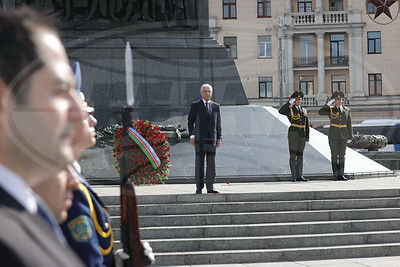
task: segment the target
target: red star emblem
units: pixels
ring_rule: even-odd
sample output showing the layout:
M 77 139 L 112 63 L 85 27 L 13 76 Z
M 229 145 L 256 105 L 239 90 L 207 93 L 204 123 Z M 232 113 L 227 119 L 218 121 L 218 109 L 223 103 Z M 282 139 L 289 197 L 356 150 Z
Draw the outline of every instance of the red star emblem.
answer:
M 377 7 L 377 8 L 374 19 L 375 19 L 380 15 L 383 13 L 387 15 L 389 18 L 393 20 L 389 7 L 393 5 L 393 4 L 397 2 L 397 0 L 369 0 L 373 5 Z

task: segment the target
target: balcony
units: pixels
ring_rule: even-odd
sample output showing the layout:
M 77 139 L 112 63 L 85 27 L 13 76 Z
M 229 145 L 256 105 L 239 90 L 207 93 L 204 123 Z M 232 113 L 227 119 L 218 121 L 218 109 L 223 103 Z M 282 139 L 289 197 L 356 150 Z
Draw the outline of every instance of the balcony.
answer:
M 292 17 L 294 25 L 304 25 L 315 24 L 315 13 L 292 13 Z
M 317 67 L 318 65 L 318 61 L 317 57 L 297 57 L 293 58 L 293 67 L 296 68 L 302 68 L 313 67 Z
M 318 58 L 316 57 L 294 57 L 293 60 L 293 67 L 296 68 L 309 68 L 318 67 Z M 340 57 L 325 57 L 325 67 L 348 67 L 349 65 L 349 57 L 347 56 L 342 56 Z
M 349 57 L 347 56 L 342 56 L 338 57 L 325 57 L 325 66 L 328 67 L 348 67 L 349 65 Z
M 305 106 L 320 106 L 326 103 L 330 100 L 331 100 L 330 95 L 328 95 L 326 96 L 326 100 L 320 101 L 317 100 L 317 95 L 305 95 L 302 100 L 302 105 Z M 344 97 L 343 102 L 344 105 L 349 105 L 350 103 L 349 99 L 346 97 Z
M 348 11 L 323 11 L 322 14 L 314 12 L 302 13 L 292 13 L 291 15 L 295 26 L 302 25 L 314 25 L 318 24 L 327 25 L 342 24 L 349 23 L 349 16 Z
M 346 11 L 325 11 L 327 12 L 323 12 L 323 24 L 339 24 L 348 23 L 348 12 Z
M 305 95 L 302 100 L 302 105 L 305 106 L 319 106 L 319 104 L 315 95 Z

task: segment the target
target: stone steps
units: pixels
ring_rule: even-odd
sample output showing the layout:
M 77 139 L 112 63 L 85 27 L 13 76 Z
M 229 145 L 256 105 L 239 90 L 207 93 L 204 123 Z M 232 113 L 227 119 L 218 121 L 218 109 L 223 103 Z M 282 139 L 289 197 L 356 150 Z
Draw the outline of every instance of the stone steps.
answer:
M 288 222 L 326 221 L 350 220 L 365 219 L 386 219 L 400 218 L 400 208 L 381 208 L 379 209 L 361 209 L 337 210 L 315 211 L 299 211 L 277 212 L 264 212 L 242 213 L 215 214 L 183 215 L 148 215 L 140 216 L 140 225 L 148 227 L 156 227 L 160 225 L 165 226 L 178 226 L 201 225 L 212 225 L 243 224 L 265 223 Z M 120 224 L 120 216 L 111 216 L 112 225 L 116 228 L 118 228 Z
M 156 255 L 157 265 L 220 264 L 323 259 L 390 256 L 400 255 L 400 191 L 395 189 L 383 190 L 355 190 L 312 192 L 296 192 L 241 194 L 138 196 L 141 231 L 141 238 L 150 242 Z M 107 204 L 111 215 L 117 248 L 121 247 L 120 238 L 119 198 L 107 197 L 102 200 Z
M 257 223 L 292 222 L 311 221 L 350 220 L 376 218 L 400 218 L 400 208 L 381 208 L 379 209 L 365 209 L 361 210 L 357 209 L 341 210 L 294 211 L 274 212 L 256 212 L 217 214 L 200 214 L 193 217 L 193 214 L 187 215 L 142 215 L 140 221 L 141 225 L 149 227 L 160 225 L 166 226 L 203 225 L 234 224 L 252 224 Z
M 391 198 L 385 198 L 353 199 L 329 200 L 313 200 L 291 201 L 250 202 L 223 202 L 211 203 L 167 204 L 147 204 L 138 206 L 139 213 L 143 216 L 148 215 L 181 215 L 231 213 L 261 212 L 296 211 L 335 209 L 361 209 L 372 208 L 395 207 L 400 207 L 400 197 L 393 197 Z M 119 206 L 113 206 L 109 207 L 110 215 L 115 215 L 119 214 Z
M 365 190 L 353 190 L 343 189 L 345 190 L 319 191 L 287 192 L 255 193 L 244 193 L 222 194 L 208 194 L 196 195 L 188 194 L 166 195 L 141 195 L 137 197 L 137 199 L 140 205 L 149 204 L 194 203 L 236 202 L 263 201 L 279 201 L 302 200 L 313 200 L 336 199 L 379 198 L 396 197 L 400 196 L 400 189 Z M 119 205 L 120 197 L 118 196 L 102 196 L 101 199 L 108 205 Z
M 220 250 L 222 247 L 226 250 L 273 249 L 308 247 L 314 247 L 316 243 L 321 246 L 339 246 L 344 244 L 351 245 L 374 244 L 379 244 L 384 240 L 391 243 L 400 243 L 400 230 L 396 231 L 384 231 L 370 232 L 346 233 L 295 235 L 264 236 L 248 237 L 233 237 L 228 240 L 225 238 L 203 238 L 161 239 L 150 239 L 146 241 L 151 243 L 153 249 L 160 253 L 167 252 L 194 251 Z M 172 241 L 175 246 L 170 246 Z
M 241 263 L 272 262 L 288 261 L 311 260 L 317 260 L 341 258 L 367 257 L 394 256 L 399 256 L 400 243 L 388 243 L 390 244 L 337 246 L 302 248 L 272 249 L 246 250 L 229 250 L 207 251 L 183 252 L 156 253 L 156 265 L 163 265 L 174 266 L 181 265 L 204 264 L 218 264 Z

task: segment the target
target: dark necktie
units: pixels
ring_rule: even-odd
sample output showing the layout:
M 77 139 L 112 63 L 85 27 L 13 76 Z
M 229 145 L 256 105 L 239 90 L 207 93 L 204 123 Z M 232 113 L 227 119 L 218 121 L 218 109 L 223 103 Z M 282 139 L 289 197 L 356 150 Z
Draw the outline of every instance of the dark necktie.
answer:
M 209 102 L 206 102 L 206 112 L 208 116 L 209 114 Z

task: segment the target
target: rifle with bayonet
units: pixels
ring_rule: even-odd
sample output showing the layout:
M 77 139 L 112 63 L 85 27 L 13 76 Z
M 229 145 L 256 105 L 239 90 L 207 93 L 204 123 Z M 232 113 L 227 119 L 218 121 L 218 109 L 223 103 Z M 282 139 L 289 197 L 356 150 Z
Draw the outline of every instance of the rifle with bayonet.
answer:
M 131 171 L 129 163 L 130 156 L 129 149 L 129 138 L 127 131 L 132 125 L 132 119 L 131 112 L 133 111 L 134 97 L 133 70 L 132 53 L 130 43 L 127 41 L 125 52 L 126 85 L 127 95 L 127 103 L 128 105 L 122 108 L 122 126 L 124 130 L 122 138 L 123 150 L 120 160 L 120 192 L 121 214 L 121 239 L 124 252 L 129 255 L 129 259 L 124 260 L 124 267 L 140 267 L 149 265 L 154 262 L 154 255 L 149 245 L 141 241 L 139 227 L 139 217 L 137 205 L 137 201 L 134 186 L 130 179 Z

